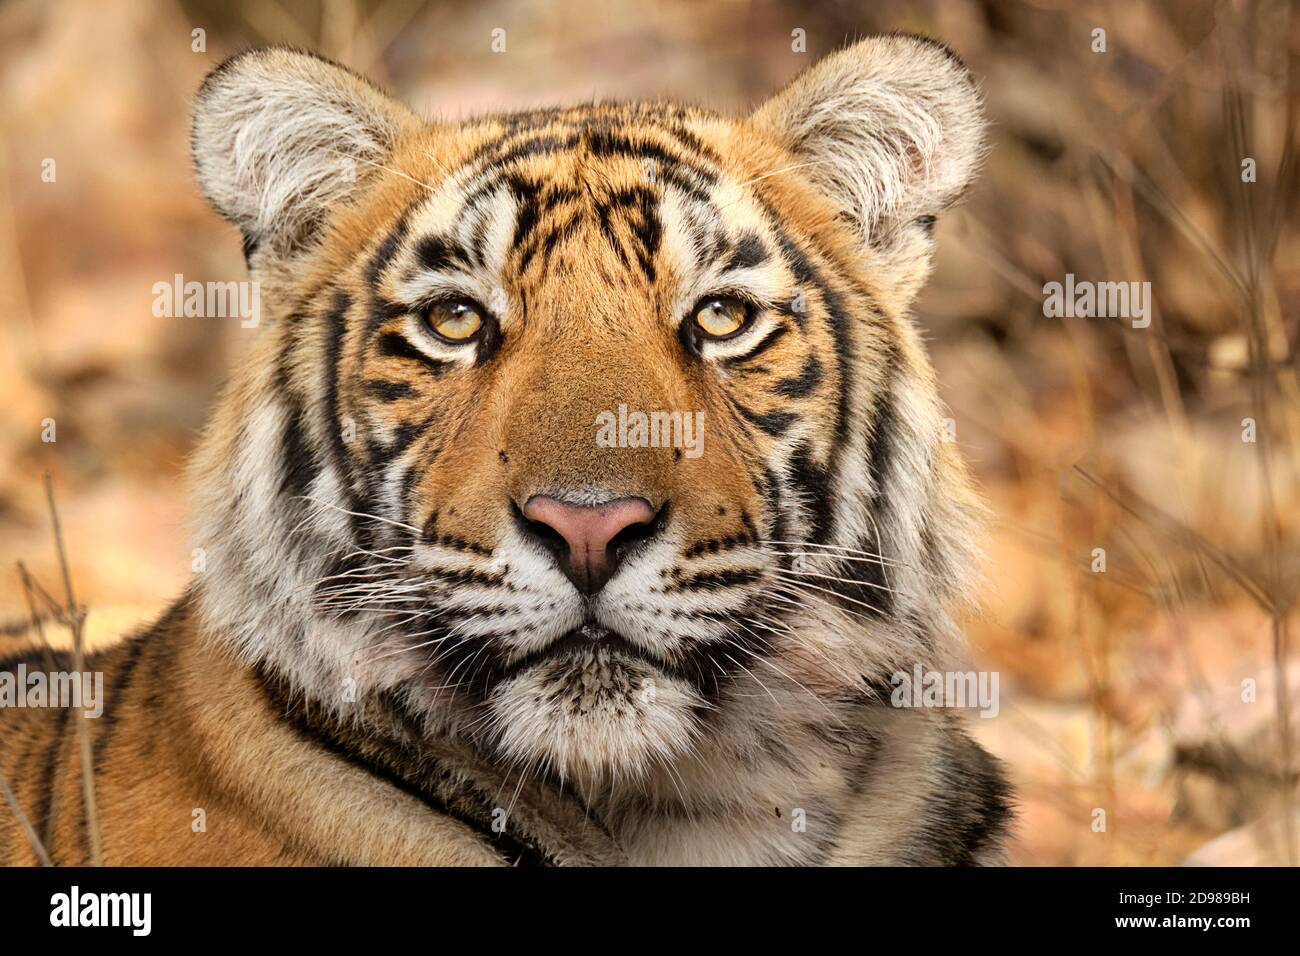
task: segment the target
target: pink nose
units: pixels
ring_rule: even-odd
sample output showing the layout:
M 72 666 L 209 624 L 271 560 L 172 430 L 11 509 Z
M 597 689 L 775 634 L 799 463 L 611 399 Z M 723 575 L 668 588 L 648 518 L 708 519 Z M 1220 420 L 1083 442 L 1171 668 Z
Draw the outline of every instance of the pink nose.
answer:
M 648 532 L 655 513 L 648 502 L 640 498 L 622 498 L 596 506 L 573 505 L 547 496 L 533 496 L 525 504 L 521 512 L 528 521 L 545 526 L 561 538 L 568 553 L 559 555 L 566 574 L 582 593 L 595 594 L 612 576 L 620 557 L 618 545 L 646 536 L 637 532 Z M 554 549 L 560 551 L 559 542 L 554 542 Z

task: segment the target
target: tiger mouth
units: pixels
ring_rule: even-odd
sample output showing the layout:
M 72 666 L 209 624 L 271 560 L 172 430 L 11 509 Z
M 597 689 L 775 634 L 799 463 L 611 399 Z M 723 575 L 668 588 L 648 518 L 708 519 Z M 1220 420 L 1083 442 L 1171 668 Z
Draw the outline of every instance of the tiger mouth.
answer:
M 515 674 L 535 665 L 547 662 L 578 658 L 586 654 L 608 657 L 630 659 L 663 669 L 665 662 L 616 632 L 594 622 L 589 622 L 571 630 L 542 648 L 533 651 L 513 664 L 509 670 Z

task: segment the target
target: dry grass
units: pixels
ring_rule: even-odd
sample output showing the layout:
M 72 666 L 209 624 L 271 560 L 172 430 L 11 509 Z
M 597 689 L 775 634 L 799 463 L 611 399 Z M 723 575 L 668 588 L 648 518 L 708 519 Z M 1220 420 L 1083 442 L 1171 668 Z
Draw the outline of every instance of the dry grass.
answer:
M 1022 798 L 1017 863 L 1174 864 L 1226 831 L 1238 831 L 1206 858 L 1295 862 L 1296 669 L 1290 647 L 1300 558 L 1300 387 L 1296 359 L 1300 293 L 1300 178 L 1296 159 L 1300 85 L 1300 15 L 1284 0 L 1059 3 L 930 0 L 859 3 L 660 3 L 606 0 L 575 13 L 572 5 L 419 2 L 46 4 L 17 0 L 0 9 L 0 88 L 5 112 L 0 163 L 0 414 L 0 562 L 28 557 L 45 580 L 62 574 L 48 553 L 39 473 L 58 475 L 65 522 L 78 536 L 71 570 L 97 614 L 85 624 L 91 648 L 155 613 L 182 587 L 190 566 L 178 472 L 222 374 L 246 340 L 237 325 L 153 318 L 150 286 L 179 272 L 199 279 L 241 276 L 238 240 L 203 207 L 188 175 L 187 103 L 203 74 L 224 55 L 253 42 L 307 45 L 378 76 L 427 112 L 449 115 L 594 96 L 704 96 L 719 109 L 746 109 L 817 55 L 856 35 L 901 28 L 928 32 L 952 42 L 982 82 L 995 130 L 986 176 L 965 205 L 939 224 L 940 265 L 918 308 L 963 445 L 999 518 L 990 535 L 986 611 L 970 626 L 976 660 L 1002 672 L 1003 715 L 973 728 L 1012 767 Z M 1151 326 L 1044 318 L 1042 285 L 1070 273 L 1092 280 L 1150 280 L 1155 304 Z M 0 625 L 27 618 L 18 581 L 0 584 Z M 508 53 L 489 53 L 490 30 L 508 29 Z M 807 30 L 809 55 L 790 52 L 791 29 Z M 57 159 L 58 183 L 40 182 L 42 158 Z M 193 28 L 207 29 L 207 53 L 190 52 Z M 56 419 L 58 443 L 40 442 L 44 418 Z M 1090 51 L 1093 28 L 1107 30 L 1107 53 Z M 1242 183 L 1241 160 L 1255 159 L 1257 182 Z M 1242 419 L 1255 419 L 1257 442 L 1242 442 Z M 1092 572 L 1093 549 L 1106 549 L 1106 573 Z M 1255 681 L 1257 702 L 1242 702 L 1242 681 Z M 1095 809 L 1106 810 L 1106 832 L 1093 829 Z
M 51 475 L 46 474 L 43 481 L 55 551 L 64 586 L 66 603 L 60 605 L 29 571 L 22 561 L 17 562 L 17 569 L 30 615 L 31 631 L 36 637 L 45 659 L 47 674 L 56 672 L 52 646 L 46 636 L 44 624 L 46 619 L 53 619 L 67 628 L 72 651 L 74 674 L 85 674 L 84 626 L 88 611 L 76 601 L 69 561 L 57 508 Z M 78 758 L 83 796 L 83 812 L 86 820 L 92 866 L 103 866 L 102 834 L 95 792 L 91 737 L 85 711 L 79 706 L 74 709 L 78 740 Z M 44 843 L 25 814 L 8 779 L 0 771 L 0 787 L 10 811 L 16 817 L 38 860 L 42 865 L 49 866 L 52 862 Z M 44 605 L 44 614 L 36 609 L 38 604 Z

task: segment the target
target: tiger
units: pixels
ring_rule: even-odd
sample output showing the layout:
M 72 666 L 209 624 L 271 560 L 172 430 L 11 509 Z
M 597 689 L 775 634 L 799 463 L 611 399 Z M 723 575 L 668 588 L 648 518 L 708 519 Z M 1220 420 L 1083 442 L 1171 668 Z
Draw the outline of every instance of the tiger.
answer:
M 977 603 L 984 506 L 954 442 L 912 305 L 932 266 L 935 219 L 967 193 L 987 149 L 981 92 L 959 57 L 935 39 L 894 33 L 864 38 L 823 57 L 744 117 L 663 101 L 606 102 L 428 121 L 350 69 L 299 49 L 257 48 L 233 56 L 210 73 L 195 96 L 191 140 L 196 182 L 217 212 L 237 228 L 264 314 L 194 450 L 190 470 L 195 569 L 185 591 L 153 625 L 89 658 L 104 681 L 104 714 L 84 721 L 66 709 L 0 709 L 0 765 L 33 832 L 54 864 L 536 866 L 993 865 L 1007 862 L 1014 797 L 1001 763 L 976 743 L 953 708 L 897 706 L 898 676 L 964 659 L 961 617 Z M 0 815 L 0 860 L 33 864 L 39 853 L 16 815 Z M 27 643 L 5 653 L 4 669 L 42 666 Z M 82 762 L 91 769 L 97 819 L 85 811 Z

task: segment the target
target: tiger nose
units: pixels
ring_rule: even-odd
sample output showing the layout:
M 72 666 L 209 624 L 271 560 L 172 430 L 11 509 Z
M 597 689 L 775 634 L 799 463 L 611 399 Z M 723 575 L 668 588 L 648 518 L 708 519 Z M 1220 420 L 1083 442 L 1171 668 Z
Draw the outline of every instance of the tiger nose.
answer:
M 631 543 L 647 538 L 653 533 L 654 509 L 643 498 L 623 498 L 592 506 L 570 504 L 551 497 L 537 495 L 529 498 L 522 509 L 530 533 L 556 555 L 565 574 L 583 594 L 592 595 L 599 591 L 612 576 Z

